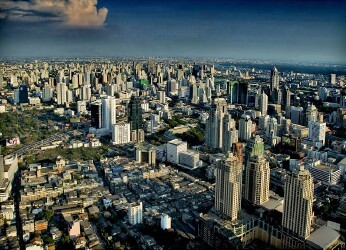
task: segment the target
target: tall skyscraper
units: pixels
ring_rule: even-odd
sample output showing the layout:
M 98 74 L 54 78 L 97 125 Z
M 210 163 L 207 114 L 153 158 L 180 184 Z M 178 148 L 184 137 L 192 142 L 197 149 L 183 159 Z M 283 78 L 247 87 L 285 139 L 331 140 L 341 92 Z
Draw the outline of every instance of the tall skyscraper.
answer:
M 136 96 L 132 96 L 128 107 L 129 112 L 128 115 L 128 121 L 131 125 L 131 130 L 135 130 L 142 129 L 143 124 L 142 117 L 142 111 L 140 98 Z
M 229 153 L 227 159 L 219 162 L 217 167 L 216 174 L 215 199 L 215 206 L 216 210 L 233 221 L 237 219 L 239 210 L 241 209 L 241 200 L 242 178 L 242 166 L 239 161 L 238 158 L 231 153 Z
M 97 129 L 102 128 L 102 107 L 101 103 L 92 103 L 91 106 L 91 126 L 97 128 Z
M 291 105 L 291 92 L 288 86 L 285 86 L 283 90 L 283 93 L 282 104 L 284 107 L 285 108 Z
M 331 74 L 331 75 L 330 79 L 331 78 L 330 82 L 333 86 L 334 85 L 336 84 L 336 74 Z
M 313 215 L 312 207 L 313 205 L 313 194 L 314 190 L 313 179 L 309 171 L 305 169 L 302 165 L 299 169 L 294 171 L 286 180 L 284 191 L 284 207 L 282 225 L 285 229 L 288 229 L 291 233 L 295 234 L 300 237 L 305 239 L 310 236 L 311 226 Z
M 255 124 L 252 121 L 249 115 L 242 114 L 241 118 L 239 121 L 239 139 L 242 141 L 246 141 L 250 139 L 252 135 L 254 128 Z
M 309 139 L 312 140 L 313 144 L 316 145 L 316 143 L 321 143 L 321 146 L 325 144 L 326 128 L 326 123 L 320 122 L 310 122 L 308 126 L 309 128 Z
M 315 105 L 309 103 L 306 109 L 305 114 L 305 125 L 308 126 L 310 122 L 316 122 L 318 120 L 319 114 L 318 110 Z
M 245 149 L 245 163 L 247 166 L 247 163 L 250 159 L 251 157 L 256 156 L 262 156 L 264 153 L 264 142 L 262 138 L 258 135 L 255 136 L 248 141 L 246 146 Z
M 227 103 L 225 99 L 223 98 L 215 98 L 209 112 L 209 116 L 207 121 L 206 124 L 205 143 L 211 147 L 214 148 L 222 148 L 223 136 L 223 118 L 225 114 L 227 111 Z
M 264 92 L 260 95 L 259 102 L 259 106 L 262 116 L 263 116 L 267 115 L 268 105 L 268 97 Z
M 21 85 L 19 88 L 19 103 L 27 103 L 29 102 L 28 95 L 28 86 L 24 85 Z
M 103 98 L 102 101 L 102 127 L 108 129 L 110 132 L 112 129 L 113 125 L 117 124 L 116 123 L 116 100 L 115 98 L 111 96 L 107 96 L 107 98 Z
M 62 82 L 58 83 L 56 87 L 57 97 L 57 103 L 58 105 L 62 105 L 66 103 L 66 92 L 67 90 L 66 83 L 60 83 Z
M 273 89 L 279 89 L 279 81 L 280 79 L 279 72 L 275 66 L 272 71 L 271 69 L 270 82 L 270 91 L 271 93 L 275 90 Z
M 270 169 L 269 163 L 264 157 L 264 144 L 262 139 L 258 135 L 254 139 L 254 143 L 249 143 L 247 155 L 249 157 L 247 160 L 245 170 L 245 192 L 244 197 L 248 200 L 257 205 L 260 205 L 265 202 L 269 200 Z
M 233 143 L 237 143 L 238 141 L 238 131 L 236 128 L 235 120 L 233 119 L 232 118 L 230 114 L 226 114 L 224 117 L 223 122 L 223 127 L 222 125 L 223 131 L 222 151 L 225 153 L 230 152 L 231 152 L 232 146 Z

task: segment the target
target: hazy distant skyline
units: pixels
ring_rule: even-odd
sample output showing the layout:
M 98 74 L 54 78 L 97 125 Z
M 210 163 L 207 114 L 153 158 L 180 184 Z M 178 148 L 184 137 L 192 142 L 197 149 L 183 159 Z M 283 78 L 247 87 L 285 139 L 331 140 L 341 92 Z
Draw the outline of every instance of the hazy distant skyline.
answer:
M 155 56 L 188 57 L 219 57 L 276 60 L 290 60 L 312 62 L 346 63 L 346 1 L 246 1 L 155 1 L 71 0 L 35 0 L 25 1 L 3 0 L 0 3 L 0 56 L 15 57 L 88 56 Z

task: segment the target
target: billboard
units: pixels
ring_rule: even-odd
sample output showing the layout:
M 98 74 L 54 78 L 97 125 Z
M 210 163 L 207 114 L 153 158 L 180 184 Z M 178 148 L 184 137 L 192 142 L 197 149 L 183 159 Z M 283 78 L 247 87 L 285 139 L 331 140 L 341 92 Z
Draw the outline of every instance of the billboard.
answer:
M 10 146 L 19 145 L 20 143 L 20 139 L 17 137 L 10 139 L 6 139 L 6 146 Z

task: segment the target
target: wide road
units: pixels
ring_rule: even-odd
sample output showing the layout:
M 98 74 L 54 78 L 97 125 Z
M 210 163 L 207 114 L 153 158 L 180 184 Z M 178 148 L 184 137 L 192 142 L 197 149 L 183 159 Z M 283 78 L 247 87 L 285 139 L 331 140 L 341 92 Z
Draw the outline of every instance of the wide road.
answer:
M 67 136 L 66 133 L 58 133 L 60 134 L 56 134 L 49 137 L 40 141 L 39 141 L 26 145 L 19 149 L 11 153 L 12 154 L 16 154 L 19 156 L 21 156 L 29 151 L 39 148 L 45 145 L 45 144 L 49 144 L 55 141 L 64 139 Z

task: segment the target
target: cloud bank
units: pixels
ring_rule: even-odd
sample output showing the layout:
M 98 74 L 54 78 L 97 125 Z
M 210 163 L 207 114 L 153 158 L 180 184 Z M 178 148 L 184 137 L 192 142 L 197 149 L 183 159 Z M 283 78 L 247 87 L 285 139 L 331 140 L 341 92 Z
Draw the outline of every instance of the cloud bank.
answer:
M 34 0 L 26 1 L 0 0 L 0 20 L 5 18 L 10 20 L 26 22 L 38 22 L 42 21 L 47 22 L 47 21 L 56 22 L 69 27 L 93 28 L 98 27 L 102 27 L 105 23 L 108 13 L 108 9 L 104 7 L 97 9 L 98 0 Z

